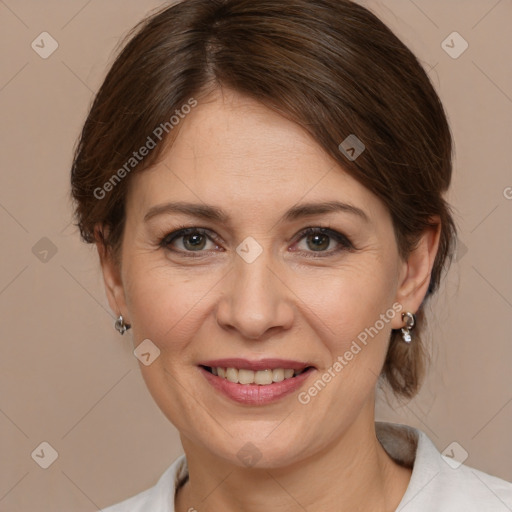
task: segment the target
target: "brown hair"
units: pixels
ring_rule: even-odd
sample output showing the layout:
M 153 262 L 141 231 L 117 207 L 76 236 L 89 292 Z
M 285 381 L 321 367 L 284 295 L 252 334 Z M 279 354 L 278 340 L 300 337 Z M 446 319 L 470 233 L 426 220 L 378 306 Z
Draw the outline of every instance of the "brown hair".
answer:
M 348 173 L 380 198 L 391 212 L 399 253 L 404 259 L 436 215 L 441 220 L 441 238 L 431 277 L 428 295 L 437 289 L 444 266 L 451 258 L 455 236 L 455 227 L 448 206 L 442 196 L 450 184 L 452 143 L 448 123 L 441 103 L 423 68 L 408 48 L 371 12 L 355 3 L 344 0 L 186 0 L 153 14 L 138 24 L 128 36 L 129 40 L 113 64 L 93 102 L 75 151 L 71 179 L 77 224 L 84 240 L 91 243 L 100 240 L 115 256 L 122 242 L 125 198 L 131 172 L 140 172 L 156 163 L 172 140 L 174 124 L 169 119 L 178 116 L 180 109 L 219 87 L 227 87 L 257 100 L 302 126 Z M 423 306 L 419 311 L 413 342 L 409 345 L 400 341 L 400 331 L 393 331 L 381 378 L 387 381 L 397 396 L 412 397 L 419 389 L 426 365 L 425 351 L 419 336 L 424 323 Z M 338 147 L 352 133 L 364 143 L 366 149 L 353 161 Z M 140 162 L 130 160 L 135 151 L 149 144 L 150 137 L 155 145 Z M 164 128 L 165 134 L 157 142 L 156 127 Z M 108 229 L 95 231 L 97 225 Z

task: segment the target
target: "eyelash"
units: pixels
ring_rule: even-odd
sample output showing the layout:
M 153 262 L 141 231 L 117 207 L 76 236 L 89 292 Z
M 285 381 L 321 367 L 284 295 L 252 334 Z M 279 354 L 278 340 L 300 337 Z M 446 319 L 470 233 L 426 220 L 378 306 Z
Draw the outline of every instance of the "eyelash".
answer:
M 335 240 L 341 247 L 335 250 L 323 251 L 296 251 L 304 254 L 308 257 L 317 258 L 328 257 L 339 253 L 343 251 L 354 251 L 354 246 L 346 236 L 328 227 L 308 227 L 301 231 L 297 236 L 295 244 L 307 236 L 316 234 L 325 235 Z M 196 227 L 186 227 L 184 226 L 168 234 L 159 241 L 159 246 L 163 248 L 186 257 L 202 257 L 206 251 L 186 251 L 171 249 L 170 245 L 176 240 L 191 234 L 199 234 L 205 236 L 214 243 L 220 246 L 211 235 L 211 231 L 207 229 Z

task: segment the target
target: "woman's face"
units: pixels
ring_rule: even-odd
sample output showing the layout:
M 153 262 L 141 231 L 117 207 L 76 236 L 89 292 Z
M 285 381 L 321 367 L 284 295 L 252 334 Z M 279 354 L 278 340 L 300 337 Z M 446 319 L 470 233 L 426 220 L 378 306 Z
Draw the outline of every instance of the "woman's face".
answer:
M 406 278 L 407 264 L 399 258 L 390 215 L 379 199 L 340 168 L 300 127 L 253 101 L 225 90 L 200 103 L 182 122 L 172 149 L 155 168 L 133 175 L 128 196 L 120 275 L 112 280 L 111 301 L 132 325 L 135 346 L 146 340 L 149 365 L 140 364 L 145 382 L 160 408 L 187 441 L 233 463 L 246 464 L 243 452 L 263 467 L 278 467 L 297 462 L 328 447 L 355 425 L 366 425 L 373 416 L 375 385 L 385 357 L 391 329 L 402 326 L 400 312 Z M 277 381 L 272 384 L 240 384 L 209 372 L 208 365 L 248 370 L 228 373 L 231 380 L 252 379 L 255 368 L 258 382 Z M 300 376 L 283 379 L 290 371 L 310 367 Z M 185 227 L 188 232 L 172 236 Z

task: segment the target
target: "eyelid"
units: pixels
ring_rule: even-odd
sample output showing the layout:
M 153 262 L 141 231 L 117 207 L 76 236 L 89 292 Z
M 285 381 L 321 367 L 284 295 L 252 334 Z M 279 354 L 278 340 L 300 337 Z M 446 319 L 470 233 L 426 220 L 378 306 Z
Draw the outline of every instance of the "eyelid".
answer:
M 328 256 L 333 254 L 337 254 L 342 251 L 354 251 L 355 247 L 351 241 L 347 236 L 332 228 L 319 226 L 311 226 L 300 231 L 295 238 L 294 245 L 302 240 L 302 239 L 311 234 L 321 234 L 326 235 L 333 239 L 342 246 L 342 249 L 323 251 L 300 251 L 308 254 L 312 254 L 316 257 Z
M 189 234 L 198 233 L 204 236 L 216 245 L 220 245 L 218 239 L 217 241 L 218 235 L 212 236 L 213 233 L 210 229 L 192 226 L 180 226 L 171 232 L 166 234 L 163 238 L 161 238 L 158 245 L 167 250 L 180 254 L 185 254 L 188 256 L 198 257 L 205 253 L 212 252 L 207 250 L 199 251 L 185 251 L 177 249 L 171 249 L 170 246 L 174 240 L 181 238 Z
M 311 226 L 303 229 L 295 236 L 293 244 L 296 244 L 310 234 L 323 234 L 335 240 L 343 248 L 334 250 L 322 251 L 304 251 L 298 250 L 297 252 L 308 254 L 312 257 L 325 257 L 345 251 L 354 251 L 355 247 L 347 236 L 332 228 L 323 226 Z M 160 239 L 159 245 L 168 250 L 176 253 L 199 257 L 201 254 L 212 252 L 207 250 L 199 251 L 186 251 L 174 249 L 170 249 L 169 247 L 173 241 L 192 233 L 198 233 L 206 237 L 213 243 L 217 245 L 222 245 L 223 241 L 215 232 L 207 228 L 203 228 L 194 226 L 180 226 Z

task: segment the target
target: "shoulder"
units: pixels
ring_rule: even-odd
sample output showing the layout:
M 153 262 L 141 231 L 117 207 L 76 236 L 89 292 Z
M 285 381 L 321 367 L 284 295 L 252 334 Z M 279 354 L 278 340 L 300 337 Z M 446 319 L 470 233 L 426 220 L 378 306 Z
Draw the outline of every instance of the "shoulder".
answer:
M 466 511 L 487 511 L 506 512 L 512 510 L 512 483 L 506 481 L 463 464 L 456 468 L 449 465 L 454 462 L 441 455 L 446 466 L 434 476 L 433 485 L 439 504 L 445 506 L 439 510 L 456 511 L 463 505 Z
M 119 503 L 103 509 L 103 512 L 142 512 L 146 510 L 154 510 L 155 494 L 155 488 L 151 488 Z
M 455 464 L 453 460 L 438 453 L 436 460 L 429 457 L 420 458 L 417 462 L 418 471 L 414 483 L 411 477 L 411 483 L 396 512 L 421 512 L 429 510 L 435 510 L 439 512 L 457 512 L 461 510 L 468 512 L 510 512 L 512 508 L 512 484 L 506 481 L 463 464 L 459 465 Z
M 379 440 L 391 457 L 412 466 L 413 471 L 409 485 L 398 507 L 395 512 L 425 512 L 434 510 L 438 512 L 458 512 L 462 510 L 466 512 L 510 512 L 512 508 L 512 483 L 457 462 L 456 457 L 452 450 L 443 456 L 426 434 L 420 430 L 402 425 L 376 422 L 376 430 Z
M 148 489 L 119 503 L 103 509 L 103 512 L 174 512 L 174 497 L 176 489 L 181 481 L 187 476 L 188 472 L 186 459 L 183 455 L 175 461 L 166 470 L 161 476 L 155 486 Z

